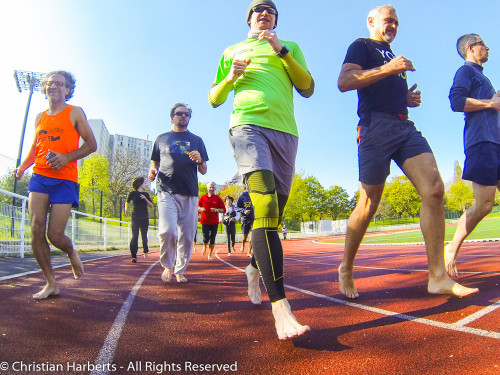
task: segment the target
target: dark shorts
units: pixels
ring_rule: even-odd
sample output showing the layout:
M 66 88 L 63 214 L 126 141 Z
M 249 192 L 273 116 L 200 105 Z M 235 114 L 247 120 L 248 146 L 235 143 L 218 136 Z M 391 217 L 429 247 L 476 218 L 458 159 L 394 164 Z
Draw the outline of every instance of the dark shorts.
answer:
M 72 181 L 47 177 L 37 174 L 32 174 L 29 184 L 28 191 L 38 193 L 47 194 L 49 198 L 49 202 L 52 204 L 70 204 L 76 208 L 79 206 L 79 188 L 78 184 Z
M 203 240 L 204 244 L 215 244 L 216 237 L 218 228 L 218 224 L 211 225 L 207 224 L 202 224 Z
M 433 153 L 427 141 L 415 127 L 414 122 L 398 117 L 398 115 L 378 112 L 372 112 L 371 120 L 367 126 L 363 125 L 358 127 L 358 151 L 359 181 L 369 185 L 376 185 L 384 183 L 390 172 L 390 164 L 393 159 L 401 169 L 406 160 L 424 153 Z
M 245 221 L 241 222 L 241 229 L 243 234 L 248 235 L 252 229 L 253 225 L 253 221 Z
M 462 178 L 476 183 L 481 185 L 490 186 L 497 186 L 500 180 L 500 144 L 489 142 L 481 142 L 472 146 L 465 150 L 466 158 L 464 165 Z

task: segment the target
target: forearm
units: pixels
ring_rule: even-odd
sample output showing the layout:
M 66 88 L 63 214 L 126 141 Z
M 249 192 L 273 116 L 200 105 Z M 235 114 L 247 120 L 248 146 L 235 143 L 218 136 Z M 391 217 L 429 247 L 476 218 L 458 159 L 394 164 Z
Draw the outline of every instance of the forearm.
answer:
M 465 101 L 465 106 L 464 104 L 463 112 L 473 112 L 482 110 L 487 109 L 494 109 L 493 106 L 493 101 L 490 99 L 481 99 L 467 98 Z
M 293 84 L 302 96 L 310 97 L 314 91 L 314 81 L 310 73 L 307 71 L 288 53 L 282 59 L 283 65 Z
M 228 83 L 225 79 L 218 84 L 213 86 L 209 91 L 209 102 L 211 106 L 215 108 L 225 102 L 227 98 L 229 93 L 234 87 L 233 83 Z
M 97 146 L 95 142 L 96 141 L 92 142 L 87 142 L 83 143 L 81 147 L 80 147 L 76 150 L 69 153 L 65 154 L 66 156 L 69 160 L 67 161 L 75 161 L 83 158 L 89 155 L 97 150 Z
M 366 70 L 356 69 L 346 71 L 342 71 L 339 77 L 338 82 L 338 86 L 340 91 L 344 92 L 352 90 L 355 90 L 369 86 L 391 75 L 391 73 L 386 70 L 383 65 L 375 68 Z
M 203 175 L 206 174 L 207 170 L 207 166 L 205 162 L 204 161 L 200 164 L 198 164 L 198 172 Z

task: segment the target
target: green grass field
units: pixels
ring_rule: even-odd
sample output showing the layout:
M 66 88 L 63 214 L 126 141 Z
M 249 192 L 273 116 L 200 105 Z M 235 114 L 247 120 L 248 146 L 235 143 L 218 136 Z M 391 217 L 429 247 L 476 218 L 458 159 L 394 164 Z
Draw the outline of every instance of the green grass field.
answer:
M 363 239 L 362 244 L 366 245 L 371 244 L 398 243 L 413 243 L 424 242 L 422 234 L 420 230 L 407 231 L 391 234 L 370 234 Z M 475 229 L 466 240 L 490 239 L 495 238 L 500 238 L 500 217 L 494 217 L 481 221 Z M 445 237 L 445 241 L 450 241 L 455 233 L 456 227 L 456 223 L 455 225 L 446 226 Z M 332 243 L 343 243 L 343 241 L 332 241 Z

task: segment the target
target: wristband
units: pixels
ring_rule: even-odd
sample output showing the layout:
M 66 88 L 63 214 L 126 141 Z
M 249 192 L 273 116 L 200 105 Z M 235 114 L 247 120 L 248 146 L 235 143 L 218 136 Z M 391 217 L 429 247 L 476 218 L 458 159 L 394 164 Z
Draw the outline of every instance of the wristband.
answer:
M 290 52 L 288 48 L 285 46 L 283 46 L 281 50 L 275 54 L 280 58 L 282 58 Z

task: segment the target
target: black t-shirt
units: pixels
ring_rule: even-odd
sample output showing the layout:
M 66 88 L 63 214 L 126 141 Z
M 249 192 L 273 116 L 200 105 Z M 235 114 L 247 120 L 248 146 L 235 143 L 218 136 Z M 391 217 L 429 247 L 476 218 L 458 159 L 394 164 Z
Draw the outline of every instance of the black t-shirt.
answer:
M 133 202 L 132 219 L 148 219 L 149 217 L 148 212 L 148 208 L 147 203 L 141 196 L 141 195 L 145 196 L 151 203 L 151 198 L 147 192 L 132 191 L 128 194 L 127 203 Z
M 205 162 L 209 160 L 203 140 L 189 131 L 181 132 L 170 131 L 157 137 L 152 151 L 151 160 L 160 163 L 157 184 L 158 191 L 168 192 L 172 194 L 178 194 L 192 196 L 198 196 L 198 190 L 197 163 L 189 158 L 187 154 L 192 151 L 197 150 Z
M 370 119 L 372 111 L 388 113 L 401 114 L 408 117 L 407 97 L 408 89 L 406 72 L 389 76 L 371 85 L 357 90 L 358 94 L 358 114 L 362 122 Z M 361 66 L 363 70 L 366 70 L 381 66 L 396 57 L 392 51 L 388 43 L 365 38 L 359 38 L 350 45 L 345 58 L 344 63 L 353 63 Z

